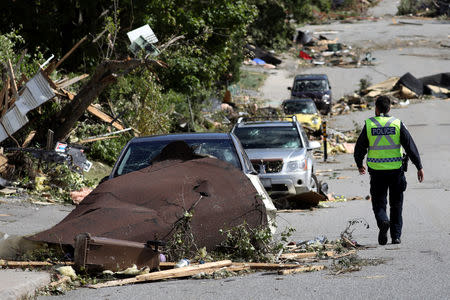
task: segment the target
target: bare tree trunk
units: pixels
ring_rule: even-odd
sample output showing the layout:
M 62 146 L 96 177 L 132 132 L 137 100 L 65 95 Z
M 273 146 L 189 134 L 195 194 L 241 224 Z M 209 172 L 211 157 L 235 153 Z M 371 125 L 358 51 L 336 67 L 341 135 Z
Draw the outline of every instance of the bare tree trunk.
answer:
M 109 85 L 115 82 L 116 78 L 127 74 L 138 67 L 149 64 L 163 66 L 160 62 L 152 60 L 150 61 L 135 59 L 121 61 L 113 60 L 104 61 L 97 67 L 95 72 L 87 84 L 83 86 L 79 93 L 74 97 L 73 101 L 67 103 L 57 115 L 53 126 L 54 136 L 55 140 L 64 141 L 76 124 L 76 123 L 88 107 L 101 93 Z

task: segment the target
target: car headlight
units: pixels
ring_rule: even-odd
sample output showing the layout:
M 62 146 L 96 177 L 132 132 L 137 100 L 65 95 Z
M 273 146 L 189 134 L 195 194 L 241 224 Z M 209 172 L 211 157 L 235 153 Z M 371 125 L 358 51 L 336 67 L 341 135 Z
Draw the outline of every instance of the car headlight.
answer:
M 313 125 L 317 125 L 319 123 L 318 118 L 313 118 L 311 121 L 311 122 Z
M 292 172 L 306 169 L 306 163 L 303 159 L 303 161 L 289 161 L 287 164 L 287 170 L 288 172 Z
M 326 94 L 322 96 L 322 100 L 326 103 L 328 103 L 326 104 L 330 103 L 330 95 Z

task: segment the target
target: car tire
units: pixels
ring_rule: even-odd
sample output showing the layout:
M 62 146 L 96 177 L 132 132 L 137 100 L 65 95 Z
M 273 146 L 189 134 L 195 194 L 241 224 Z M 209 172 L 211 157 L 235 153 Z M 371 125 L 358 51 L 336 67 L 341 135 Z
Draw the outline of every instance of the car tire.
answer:
M 310 186 L 310 191 L 312 191 L 318 193 L 319 193 L 319 187 L 318 180 L 315 174 L 311 174 L 309 188 Z

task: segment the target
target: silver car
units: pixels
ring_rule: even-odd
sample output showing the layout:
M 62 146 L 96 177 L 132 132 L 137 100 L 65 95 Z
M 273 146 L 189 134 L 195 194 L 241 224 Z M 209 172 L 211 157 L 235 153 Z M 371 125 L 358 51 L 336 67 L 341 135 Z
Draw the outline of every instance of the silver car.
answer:
M 246 121 L 239 119 L 232 131 L 240 140 L 255 169 L 259 174 L 260 180 L 268 192 L 273 196 L 294 195 L 312 191 L 318 192 L 318 184 L 317 179 L 314 173 L 315 162 L 311 152 L 312 149 L 320 148 L 320 143 L 316 141 L 309 141 L 307 136 L 301 125 L 297 121 L 295 117 L 290 121 Z

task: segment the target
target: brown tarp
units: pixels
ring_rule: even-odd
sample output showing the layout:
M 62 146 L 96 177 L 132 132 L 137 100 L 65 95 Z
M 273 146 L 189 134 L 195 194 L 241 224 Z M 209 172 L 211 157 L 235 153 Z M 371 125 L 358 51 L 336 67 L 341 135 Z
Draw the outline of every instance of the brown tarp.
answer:
M 227 229 L 242 224 L 245 220 L 250 227 L 267 224 L 267 220 L 265 207 L 257 192 L 248 178 L 238 169 L 229 164 L 214 158 L 205 157 L 188 160 L 172 159 L 157 162 L 146 168 L 112 179 L 101 184 L 92 192 L 64 219 L 52 228 L 29 237 L 30 240 L 74 245 L 74 238 L 81 233 L 88 232 L 94 236 L 112 238 L 140 242 L 151 240 L 167 240 L 173 228 L 174 223 L 182 217 L 185 211 L 193 209 L 191 227 L 197 246 L 205 246 L 211 250 L 224 239 L 219 229 Z

